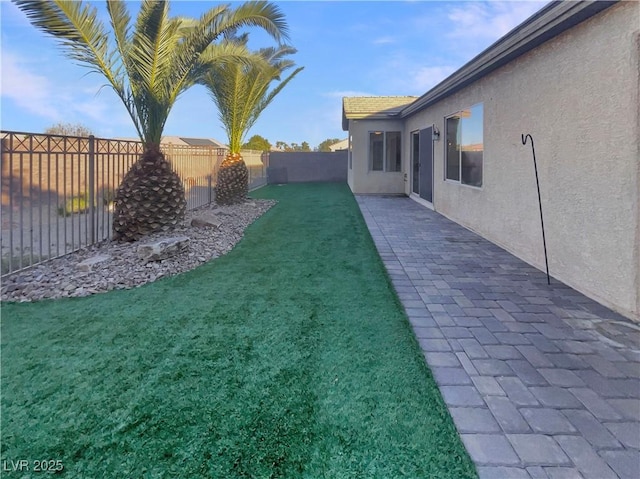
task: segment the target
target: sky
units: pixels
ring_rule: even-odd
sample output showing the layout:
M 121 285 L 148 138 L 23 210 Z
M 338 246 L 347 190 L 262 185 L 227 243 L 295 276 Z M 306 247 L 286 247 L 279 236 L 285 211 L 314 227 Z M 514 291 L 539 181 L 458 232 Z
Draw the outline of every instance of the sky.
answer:
M 281 92 L 266 109 L 247 135 L 261 135 L 271 142 L 308 143 L 314 147 L 327 138 L 347 138 L 341 127 L 342 96 L 422 95 L 541 8 L 548 2 L 532 1 L 293 1 L 276 2 L 285 15 L 289 28 L 289 43 L 299 51 L 290 58 L 305 68 Z M 135 138 L 136 132 L 124 106 L 102 77 L 76 64 L 65 56 L 57 41 L 36 29 L 15 5 L 5 0 L 0 0 L 0 126 L 1 130 L 38 133 L 59 122 L 85 125 L 97 136 L 105 138 Z M 164 130 L 165 135 L 216 139 L 226 143 L 226 136 L 214 104 L 203 87 L 196 86 L 181 95 L 172 110 Z M 197 17 L 219 2 L 187 0 L 172 0 L 170 14 Z M 257 29 L 250 29 L 250 46 L 256 48 L 275 45 L 274 41 Z M 107 19 L 103 1 L 94 2 L 102 18 Z M 136 2 L 129 2 L 132 13 L 136 11 Z

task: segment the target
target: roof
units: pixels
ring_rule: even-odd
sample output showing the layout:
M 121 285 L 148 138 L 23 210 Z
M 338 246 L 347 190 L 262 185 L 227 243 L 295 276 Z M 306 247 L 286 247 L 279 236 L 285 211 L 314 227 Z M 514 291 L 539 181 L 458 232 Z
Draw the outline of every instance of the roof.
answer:
M 343 130 L 348 130 L 348 120 L 355 119 L 381 119 L 398 115 L 403 107 L 415 101 L 418 98 L 414 96 L 387 96 L 383 97 L 343 97 L 343 115 L 342 122 Z
M 334 152 L 336 151 L 347 150 L 349 145 L 349 139 L 347 138 L 342 140 L 341 140 L 329 146 L 330 151 Z
M 162 144 L 169 143 L 176 145 L 201 146 L 217 148 L 226 148 L 226 146 L 221 142 L 217 140 L 209 138 L 196 138 L 173 136 L 162 136 Z
M 210 139 L 190 138 L 180 137 L 180 139 L 186 143 L 191 146 L 214 146 L 217 144 Z

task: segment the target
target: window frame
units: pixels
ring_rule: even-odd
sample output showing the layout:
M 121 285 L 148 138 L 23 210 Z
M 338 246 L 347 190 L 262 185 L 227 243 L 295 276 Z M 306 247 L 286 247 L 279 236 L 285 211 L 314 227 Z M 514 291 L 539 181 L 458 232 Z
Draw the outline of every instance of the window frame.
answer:
M 484 103 L 480 102 L 465 109 L 460 110 L 444 117 L 444 181 L 476 189 L 484 189 Z M 476 107 L 481 107 L 481 119 L 482 131 L 481 135 L 482 145 L 480 164 L 481 168 L 480 175 L 480 185 L 474 184 L 464 181 L 465 176 L 468 176 L 468 170 L 467 175 L 463 174 L 463 167 L 464 167 L 462 146 L 464 143 L 464 125 L 470 123 L 464 121 L 463 111 L 467 110 L 471 111 Z M 459 121 L 456 130 L 457 153 L 458 155 L 457 161 L 458 165 L 457 178 L 449 178 L 449 129 L 448 121 L 457 118 Z
M 370 130 L 368 133 L 368 167 L 369 172 L 386 173 L 402 173 L 403 168 L 402 155 L 402 130 Z M 376 135 L 377 134 L 382 134 L 382 169 L 374 169 L 374 163 L 372 135 Z M 388 140 L 388 134 L 397 134 L 397 151 L 399 162 L 397 163 L 399 168 L 398 170 L 394 170 L 390 169 L 392 162 L 388 154 L 389 145 Z
M 352 137 L 351 132 L 349 132 L 348 143 L 348 169 L 351 170 L 353 169 L 353 165 L 352 144 Z

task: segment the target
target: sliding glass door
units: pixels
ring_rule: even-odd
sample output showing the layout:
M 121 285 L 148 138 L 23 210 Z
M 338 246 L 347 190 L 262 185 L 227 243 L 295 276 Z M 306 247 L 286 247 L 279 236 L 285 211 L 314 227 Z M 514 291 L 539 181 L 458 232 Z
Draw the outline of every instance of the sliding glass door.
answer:
M 411 133 L 411 151 L 412 173 L 412 192 L 418 195 L 429 203 L 433 203 L 433 126 L 425 129 Z

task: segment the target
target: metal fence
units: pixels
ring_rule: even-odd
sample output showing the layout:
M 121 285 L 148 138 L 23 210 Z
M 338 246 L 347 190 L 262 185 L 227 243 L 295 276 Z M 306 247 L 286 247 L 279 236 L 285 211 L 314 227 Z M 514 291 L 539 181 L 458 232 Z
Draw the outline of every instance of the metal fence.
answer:
M 143 143 L 136 141 L 23 133 L 1 131 L 1 230 L 2 275 L 22 270 L 50 259 L 65 255 L 94 243 L 111 238 L 113 203 L 116 189 L 126 173 L 143 151 Z M 214 191 L 219 166 L 228 150 L 212 147 L 163 144 L 162 149 L 174 169 L 182 179 L 185 190 L 188 210 L 211 203 L 215 197 Z M 250 176 L 250 186 L 255 187 L 265 183 L 268 158 L 259 152 L 243 151 Z

